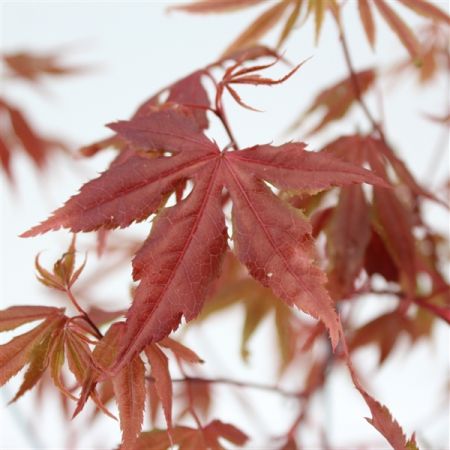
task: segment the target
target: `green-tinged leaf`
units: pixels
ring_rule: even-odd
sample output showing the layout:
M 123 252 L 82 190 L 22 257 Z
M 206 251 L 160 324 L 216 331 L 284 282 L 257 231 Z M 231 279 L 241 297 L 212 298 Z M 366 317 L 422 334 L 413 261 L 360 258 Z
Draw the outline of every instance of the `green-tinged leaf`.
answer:
M 28 306 L 13 306 L 4 310 L 0 311 L 0 331 L 8 331 L 27 323 L 48 318 L 49 317 L 63 312 L 65 310 L 59 308 L 43 306 L 37 306 L 32 305 Z
M 54 335 L 54 340 L 53 347 L 50 354 L 50 372 L 51 378 L 54 384 L 59 390 L 62 394 L 71 399 L 76 401 L 76 398 L 67 388 L 64 384 L 61 377 L 61 373 L 65 360 L 65 338 L 64 340 L 65 333 L 64 329 L 60 329 L 58 333 Z
M 6 344 L 0 345 L 0 387 L 4 384 L 13 376 L 23 368 L 29 361 L 30 355 L 33 349 L 41 340 L 45 336 L 49 329 L 53 328 L 56 318 L 55 316 L 50 316 L 41 324 L 28 332 L 14 338 Z
M 242 359 L 247 362 L 248 362 L 250 352 L 249 351 L 248 345 L 251 338 L 263 320 L 269 312 L 272 305 L 259 296 L 252 295 L 252 296 L 243 299 L 243 303 L 245 310 L 245 317 L 242 331 L 241 346 L 240 350 Z
M 303 2 L 305 0 L 295 0 L 293 8 L 286 22 L 280 35 L 277 45 L 277 49 L 281 48 L 281 47 L 288 37 L 296 24 L 298 20 Z
M 50 362 L 49 357 L 55 336 L 64 325 L 66 322 L 66 318 L 62 317 L 51 326 L 39 342 L 35 344 L 30 353 L 29 360 L 29 366 L 24 376 L 24 379 L 18 391 L 10 402 L 11 403 L 19 399 L 24 393 L 33 388 L 38 381 L 39 381 L 46 370 Z

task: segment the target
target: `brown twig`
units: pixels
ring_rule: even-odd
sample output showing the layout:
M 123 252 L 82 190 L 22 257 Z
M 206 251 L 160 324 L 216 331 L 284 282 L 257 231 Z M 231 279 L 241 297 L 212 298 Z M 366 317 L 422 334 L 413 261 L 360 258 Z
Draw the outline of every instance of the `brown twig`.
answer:
M 353 64 L 347 40 L 343 29 L 338 11 L 332 10 L 338 29 L 339 37 L 344 55 L 344 57 L 350 76 L 354 90 L 355 97 L 357 101 L 364 113 L 367 118 L 373 127 L 379 134 L 384 142 L 384 133 L 380 125 L 375 119 L 363 98 L 362 92 Z
M 219 384 L 223 384 L 243 388 L 255 389 L 273 393 L 289 398 L 305 399 L 308 396 L 302 391 L 292 391 L 283 389 L 277 386 L 263 384 L 230 379 L 222 377 L 216 378 L 192 377 L 186 375 L 182 378 L 172 379 L 172 383 L 198 383 Z M 149 381 L 153 382 L 155 381 L 152 377 L 148 377 Z
M 98 339 L 102 339 L 103 335 L 99 329 L 92 320 L 89 316 L 87 312 L 80 306 L 72 292 L 70 288 L 71 287 L 66 287 L 66 293 L 69 299 L 77 310 L 80 312 L 82 318 L 88 323 L 95 333 L 95 334 Z

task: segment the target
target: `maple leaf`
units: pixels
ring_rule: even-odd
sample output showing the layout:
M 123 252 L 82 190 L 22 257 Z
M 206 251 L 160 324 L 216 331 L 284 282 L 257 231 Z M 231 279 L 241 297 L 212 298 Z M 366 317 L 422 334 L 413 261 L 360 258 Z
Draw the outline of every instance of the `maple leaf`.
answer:
M 36 83 L 46 76 L 64 76 L 77 74 L 87 69 L 80 66 L 72 66 L 64 64 L 60 61 L 62 52 L 56 52 L 43 55 L 39 55 L 29 52 L 24 51 L 15 53 L 6 53 L 0 56 L 1 60 L 5 64 L 7 71 L 6 76 L 21 78 L 30 82 Z
M 361 191 L 358 195 L 358 201 L 354 200 L 351 205 L 339 202 L 328 224 L 328 231 L 333 239 L 328 246 L 331 258 L 337 262 L 332 261 L 334 286 L 348 292 L 364 262 L 369 274 L 380 273 L 388 280 L 395 280 L 406 284 L 405 290 L 413 297 L 417 280 L 417 251 L 413 228 L 417 218 L 412 205 L 420 199 L 425 198 L 441 203 L 438 199 L 419 184 L 403 162 L 397 158 L 384 141 L 376 137 L 355 135 L 342 137 L 327 145 L 324 150 L 347 161 L 364 166 L 368 164 L 373 171 L 395 188 L 385 190 L 374 185 L 372 203 L 368 205 Z M 346 235 L 348 228 L 341 225 L 344 215 L 355 230 L 350 237 Z M 341 259 L 352 259 L 352 265 L 338 263 Z M 371 222 L 367 223 L 368 207 L 371 211 Z M 351 188 L 344 188 L 344 192 L 350 190 Z M 340 246 L 345 241 L 348 245 Z M 339 246 L 338 250 L 332 246 Z
M 298 128 L 306 118 L 317 111 L 323 112 L 323 115 L 318 124 L 311 129 L 307 134 L 309 136 L 320 131 L 326 126 L 332 122 L 340 119 L 345 116 L 350 109 L 357 101 L 359 97 L 355 94 L 354 81 L 353 75 L 336 83 L 319 93 L 307 109 L 290 127 L 290 129 Z M 359 95 L 365 94 L 373 85 L 376 75 L 373 69 L 367 69 L 353 74 L 359 86 Z
M 142 450 L 146 449 L 159 450 L 164 450 L 170 447 L 174 444 L 178 445 L 180 450 L 196 449 L 197 450 L 224 449 L 219 440 L 223 439 L 233 444 L 240 446 L 244 445 L 248 439 L 244 433 L 232 425 L 216 420 L 214 420 L 202 428 L 197 429 L 184 426 L 177 426 L 170 430 L 170 435 L 173 441 L 170 441 L 167 431 L 163 430 L 155 430 L 148 432 L 142 433 L 138 440 L 134 450 Z
M 4 99 L 0 97 L 0 116 L 5 125 L 0 134 L 0 160 L 1 166 L 11 181 L 13 180 L 13 175 L 11 169 L 11 163 L 13 155 L 18 151 L 25 152 L 38 169 L 42 169 L 45 165 L 50 154 L 56 150 L 65 150 L 65 146 L 56 140 L 50 139 L 39 134 L 30 123 L 28 119 L 21 110 Z
M 82 187 L 80 193 L 72 198 L 46 221 L 23 234 L 29 236 L 64 227 L 76 232 L 129 226 L 133 221 L 141 221 L 157 211 L 181 180 L 191 179 L 194 186 L 188 197 L 169 208 L 163 208 L 154 221 L 150 236 L 133 259 L 133 277 L 141 281 L 136 290 L 133 304 L 127 314 L 127 328 L 116 369 L 120 368 L 147 344 L 160 340 L 178 326 L 182 315 L 189 321 L 198 315 L 212 281 L 219 275 L 221 262 L 227 246 L 227 237 L 221 199 L 223 186 L 229 192 L 233 205 L 233 232 L 234 250 L 253 276 L 290 305 L 295 305 L 327 324 L 334 346 L 337 342 L 336 326 L 338 319 L 324 285 L 326 277 L 314 263 L 314 245 L 309 224 L 297 211 L 283 203 L 262 181 L 267 181 L 282 189 L 326 189 L 334 186 L 365 182 L 384 183 L 368 171 L 326 155 L 305 151 L 305 144 L 291 143 L 278 147 L 264 145 L 233 152 L 223 152 L 200 131 L 195 121 L 172 110 L 163 110 L 125 122 L 109 125 L 131 146 L 138 149 L 163 150 L 172 154 L 149 159 L 144 153 L 137 153 Z
M 409 59 L 401 60 L 393 65 L 389 72 L 394 78 L 394 83 L 400 74 L 411 72 L 416 78 L 418 82 L 423 85 L 432 83 L 441 72 L 445 72 L 449 70 L 450 58 L 450 51 L 447 44 L 448 37 L 447 32 L 448 26 L 436 22 L 432 22 L 420 28 L 417 34 L 421 45 L 421 66 L 412 68 Z
M 352 352 L 355 349 L 372 343 L 376 344 L 379 350 L 379 364 L 382 364 L 390 354 L 399 338 L 404 334 L 413 337 L 415 332 L 413 321 L 406 316 L 403 312 L 397 310 L 379 316 L 373 320 L 356 329 L 349 342 L 349 347 Z
M 420 65 L 423 63 L 423 50 L 415 35 L 411 29 L 391 7 L 385 0 L 374 0 L 371 2 L 368 0 L 358 0 L 359 11 L 361 20 L 368 40 L 373 48 L 375 44 L 375 24 L 372 9 L 375 6 L 384 19 L 409 53 L 412 59 Z M 450 24 L 450 17 L 443 11 L 431 3 L 425 0 L 399 0 L 397 1 L 416 13 L 436 22 L 439 22 L 447 25 Z
M 75 270 L 75 234 L 68 249 L 62 257 L 55 262 L 53 268 L 53 273 L 43 268 L 39 262 L 39 255 L 36 256 L 35 262 L 35 266 L 38 273 L 37 279 L 43 284 L 48 287 L 64 292 L 71 288 L 73 284 L 77 281 L 84 268 L 86 263 L 86 259 L 80 267 Z
M 140 356 L 136 356 L 113 377 L 104 379 L 104 370 L 109 368 L 114 362 L 120 349 L 120 344 L 125 332 L 125 322 L 118 322 L 111 325 L 104 337 L 98 342 L 92 354 L 93 363 L 89 366 L 82 379 L 82 390 L 74 416 L 82 410 L 88 398 L 91 397 L 101 409 L 105 412 L 102 399 L 108 401 L 115 398 L 118 406 L 122 433 L 122 449 L 128 449 L 133 447 L 142 427 L 146 392 L 145 387 L 146 381 L 144 364 Z M 165 338 L 158 344 L 150 344 L 144 349 L 151 367 L 152 384 L 155 388 L 158 401 L 162 404 L 168 426 L 172 428 L 172 382 L 169 371 L 167 356 L 163 353 L 162 348 L 166 348 L 172 351 L 176 357 L 191 363 L 201 362 L 200 358 L 191 350 L 179 343 L 169 338 Z M 103 390 L 103 395 L 99 396 L 96 389 L 99 382 L 108 389 Z

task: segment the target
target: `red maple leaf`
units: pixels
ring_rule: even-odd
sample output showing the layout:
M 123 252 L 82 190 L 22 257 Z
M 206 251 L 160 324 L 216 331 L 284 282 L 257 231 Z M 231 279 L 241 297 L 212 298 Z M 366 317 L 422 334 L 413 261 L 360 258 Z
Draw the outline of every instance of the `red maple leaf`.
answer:
M 149 343 L 159 341 L 179 326 L 182 315 L 187 321 L 195 318 L 200 311 L 212 282 L 219 274 L 223 257 L 228 246 L 228 237 L 222 205 L 222 191 L 226 189 L 233 204 L 233 248 L 238 257 L 247 267 L 251 275 L 290 305 L 294 305 L 324 322 L 328 329 L 334 346 L 338 343 L 338 317 L 325 287 L 326 276 L 315 262 L 315 250 L 309 222 L 295 209 L 282 202 L 267 183 L 281 189 L 302 190 L 321 190 L 336 186 L 365 182 L 383 184 L 380 178 L 361 168 L 327 154 L 307 152 L 303 143 L 290 143 L 280 146 L 262 145 L 238 151 L 223 151 L 204 135 L 195 119 L 174 109 L 167 109 L 109 125 L 135 152 L 121 163 L 111 167 L 98 178 L 84 185 L 80 191 L 43 223 L 27 231 L 23 236 L 32 236 L 63 227 L 75 232 L 122 227 L 147 219 L 151 214 L 157 213 L 150 235 L 133 259 L 133 277 L 141 282 L 136 290 L 133 304 L 127 314 L 127 326 L 114 370 L 119 370 Z M 163 207 L 170 194 L 185 180 L 193 182 L 193 189 L 185 199 L 179 199 L 173 207 Z M 145 151 L 153 151 L 151 158 Z

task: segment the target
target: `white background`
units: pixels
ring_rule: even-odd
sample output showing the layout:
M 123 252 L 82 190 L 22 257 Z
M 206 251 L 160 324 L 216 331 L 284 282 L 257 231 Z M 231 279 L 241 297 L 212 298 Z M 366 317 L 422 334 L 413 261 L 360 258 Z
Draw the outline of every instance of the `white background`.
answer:
M 38 90 L 23 83 L 2 81 L 1 94 L 23 108 L 40 131 L 66 139 L 73 149 L 107 135 L 104 124 L 129 117 L 140 103 L 160 88 L 215 59 L 238 32 L 243 29 L 261 8 L 223 16 L 192 16 L 164 12 L 170 2 L 2 2 L 0 10 L 1 50 L 11 52 L 23 50 L 43 52 L 64 46 L 67 61 L 92 67 L 86 74 L 49 81 Z M 37 173 L 25 157 L 16 158 L 13 170 L 19 181 L 13 189 L 1 174 L 0 269 L 0 308 L 15 304 L 51 304 L 53 298 L 35 282 L 33 262 L 36 253 L 44 251 L 42 260 L 50 264 L 69 243 L 69 235 L 63 231 L 32 239 L 19 239 L 18 234 L 44 218 L 83 183 L 105 167 L 110 153 L 87 161 L 78 161 L 56 156 L 45 173 Z M 449 334 L 444 325 L 438 326 L 431 342 L 419 342 L 411 352 L 407 342 L 403 340 L 391 360 L 377 373 L 374 369 L 374 352 L 366 349 L 357 355 L 374 396 L 386 403 L 408 433 L 419 429 L 418 437 L 424 448 L 443 450 L 449 447 L 447 395 L 445 385 L 448 374 Z M 296 31 L 286 45 L 286 57 L 295 62 L 314 56 L 289 82 L 274 88 L 249 88 L 239 90 L 246 101 L 267 112 L 253 113 L 228 105 L 230 121 L 241 146 L 283 140 L 284 129 L 309 103 L 318 91 L 347 75 L 333 22 L 329 18 L 325 21 L 319 46 L 314 47 L 312 19 Z M 98 419 L 91 424 L 87 413 L 68 426 L 61 420 L 56 399 L 51 399 L 38 408 L 32 394 L 28 394 L 15 405 L 5 407 L 20 382 L 17 377 L 4 388 L 0 403 L 0 445 L 1 449 L 26 448 L 68 448 L 71 428 L 83 430 L 77 448 L 111 448 L 121 440 L 117 424 L 108 419 Z M 423 118 L 424 112 L 444 116 L 448 100 L 445 79 L 438 80 L 433 87 L 418 89 L 413 75 L 396 82 L 382 82 L 387 133 L 414 173 L 423 180 L 438 141 L 442 138 L 442 129 Z M 238 360 L 240 315 L 237 309 L 211 321 L 211 325 L 193 330 L 189 336 L 193 347 L 206 359 L 214 375 L 273 383 L 273 360 L 267 357 L 270 335 L 267 322 L 252 344 L 251 367 L 243 367 Z M 328 439 L 335 448 L 351 449 L 360 441 L 370 442 L 369 448 L 388 448 L 362 417 L 370 414 L 352 387 L 347 373 L 343 370 L 332 376 L 324 395 L 314 401 L 315 416 L 327 424 Z M 234 423 L 257 438 L 249 449 L 275 448 L 257 444 L 266 441 L 267 435 L 281 434 L 288 426 L 294 405 L 273 395 L 249 392 L 248 410 L 226 386 L 215 391 L 221 398 L 221 406 L 215 417 Z M 357 14 L 356 1 L 348 0 L 344 18 L 355 66 L 360 69 L 373 65 L 387 69 L 391 63 L 406 56 L 394 35 L 377 19 L 378 41 L 375 55 L 368 47 Z M 101 306 L 128 304 L 129 270 L 122 277 L 100 288 L 92 295 Z M 315 149 L 336 135 L 368 129 L 367 120 L 354 108 L 349 119 L 331 127 L 319 137 L 307 142 Z M 428 221 L 448 233 L 448 219 L 440 208 L 429 208 Z M 448 155 L 447 151 L 431 181 L 436 187 L 448 174 Z M 366 320 L 388 305 L 388 300 L 384 306 L 375 306 L 369 300 L 360 320 Z M 403 7 L 398 7 L 407 23 L 418 24 L 420 20 Z M 374 111 L 380 110 L 376 97 L 368 101 Z M 301 433 L 307 443 L 312 439 L 307 429 Z M 277 34 L 268 35 L 267 43 L 275 43 Z M 95 256 L 91 254 L 88 266 L 96 266 Z M 92 241 L 82 237 L 83 250 Z M 287 138 L 303 139 L 300 131 Z M 439 400 L 444 408 L 436 409 Z

